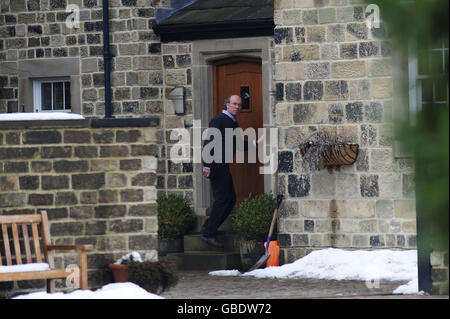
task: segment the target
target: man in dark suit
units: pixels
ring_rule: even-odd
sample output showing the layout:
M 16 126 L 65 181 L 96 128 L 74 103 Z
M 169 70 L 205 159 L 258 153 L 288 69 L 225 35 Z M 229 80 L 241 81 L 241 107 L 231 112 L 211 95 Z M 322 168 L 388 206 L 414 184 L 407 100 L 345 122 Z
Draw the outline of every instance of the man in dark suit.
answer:
M 238 128 L 237 118 L 242 106 L 242 98 L 237 95 L 233 95 L 225 100 L 224 109 L 222 113 L 213 118 L 208 127 L 216 129 L 221 132 L 221 140 L 210 135 L 209 139 L 205 140 L 204 148 L 210 143 L 215 143 L 213 149 L 220 147 L 222 151 L 221 159 L 210 162 L 203 161 L 203 176 L 210 179 L 214 200 L 210 215 L 202 227 L 201 231 L 202 233 L 201 238 L 208 244 L 217 247 L 224 247 L 216 238 L 218 229 L 230 214 L 236 202 L 236 195 L 231 174 L 229 168 L 229 164 L 226 159 L 230 158 L 230 154 L 226 154 L 228 150 L 226 148 L 226 129 L 234 129 Z M 246 151 L 251 147 L 256 147 L 256 141 L 251 142 L 244 142 L 244 151 Z M 236 136 L 234 135 L 231 152 L 234 158 L 237 146 Z M 258 144 L 262 139 L 261 137 Z

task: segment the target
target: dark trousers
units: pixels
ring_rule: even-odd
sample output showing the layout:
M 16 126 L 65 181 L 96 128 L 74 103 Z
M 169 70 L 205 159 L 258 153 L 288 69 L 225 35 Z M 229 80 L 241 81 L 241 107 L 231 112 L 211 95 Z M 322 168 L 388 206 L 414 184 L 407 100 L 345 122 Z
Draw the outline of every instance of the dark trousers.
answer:
M 233 209 L 236 202 L 236 195 L 231 174 L 229 168 L 228 164 L 215 164 L 211 169 L 210 180 L 213 193 L 214 201 L 210 214 L 210 217 L 207 219 L 202 227 L 202 234 L 206 237 L 215 237 L 219 228 L 229 215 Z

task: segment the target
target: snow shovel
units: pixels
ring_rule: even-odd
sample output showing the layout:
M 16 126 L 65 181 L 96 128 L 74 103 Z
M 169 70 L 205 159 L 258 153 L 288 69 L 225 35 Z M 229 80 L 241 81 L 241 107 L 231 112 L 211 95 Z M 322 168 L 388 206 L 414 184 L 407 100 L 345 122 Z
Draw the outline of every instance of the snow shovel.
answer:
M 270 254 L 268 252 L 271 236 L 277 219 L 278 211 L 279 208 L 283 199 L 283 195 L 277 195 L 276 202 L 276 206 L 272 220 L 266 244 L 265 254 L 259 258 L 259 260 L 247 271 L 251 271 L 259 268 L 265 264 L 268 260 L 270 258 Z

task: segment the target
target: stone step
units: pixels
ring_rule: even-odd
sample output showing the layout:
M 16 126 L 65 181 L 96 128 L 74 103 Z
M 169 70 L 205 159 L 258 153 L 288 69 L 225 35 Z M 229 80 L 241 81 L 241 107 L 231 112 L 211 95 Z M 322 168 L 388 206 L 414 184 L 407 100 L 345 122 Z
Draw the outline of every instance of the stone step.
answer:
M 199 233 L 195 234 L 184 235 L 184 252 L 204 251 L 227 252 L 239 252 L 239 244 L 237 236 L 233 234 L 223 233 L 219 233 L 217 237 L 218 241 L 224 244 L 224 248 L 217 248 L 207 244 L 201 239 L 201 235 Z
M 186 252 L 184 253 L 171 253 L 166 255 L 165 259 L 176 264 L 178 270 L 222 270 L 241 269 L 241 263 L 240 254 L 235 252 Z
M 230 232 L 232 231 L 232 218 L 233 214 L 230 214 L 224 222 L 218 229 L 219 231 Z M 195 232 L 200 232 L 202 227 L 204 223 L 209 217 L 210 216 L 202 216 L 198 215 L 197 217 L 196 224 L 193 230 Z

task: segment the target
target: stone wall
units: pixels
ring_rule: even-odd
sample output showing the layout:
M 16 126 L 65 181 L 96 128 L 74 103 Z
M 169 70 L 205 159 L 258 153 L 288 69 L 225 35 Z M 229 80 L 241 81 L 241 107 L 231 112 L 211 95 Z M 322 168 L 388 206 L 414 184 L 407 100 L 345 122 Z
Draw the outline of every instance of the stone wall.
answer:
M 390 43 L 384 39 L 383 29 L 369 29 L 365 22 L 365 7 L 357 1 L 347 0 L 275 0 L 275 62 L 274 89 L 276 93 L 276 120 L 280 129 L 279 148 L 279 160 L 280 186 L 286 197 L 281 211 L 280 228 L 280 244 L 285 254 L 285 261 L 291 261 L 316 248 L 329 247 L 356 248 L 416 248 L 416 226 L 412 159 L 397 158 L 394 145 L 393 130 L 392 76 L 393 72 Z M 360 149 L 358 158 L 355 164 L 330 170 L 313 170 L 308 167 L 299 152 L 298 143 L 318 130 L 359 144 Z
M 125 253 L 136 250 L 143 254 L 151 252 L 155 253 L 158 246 L 157 238 L 156 177 L 158 149 L 156 133 L 160 124 L 159 118 L 143 118 L 131 123 L 126 119 L 118 121 L 118 127 L 103 127 L 100 120 L 18 122 L 0 122 L 0 215 L 25 213 L 32 214 L 42 209 L 47 210 L 50 222 L 50 231 L 54 244 L 93 244 L 95 249 L 88 252 L 89 280 L 90 288 L 112 281 L 107 266 Z M 57 263 L 65 265 L 76 262 L 75 254 L 58 254 Z M 30 282 L 17 282 L 20 288 L 30 287 Z
M 430 256 L 430 263 L 432 268 L 431 270 L 432 290 L 432 294 L 444 294 L 448 295 L 449 285 L 449 269 L 448 252 L 438 251 L 433 251 Z
M 170 130 L 174 128 L 183 128 L 192 126 L 191 83 L 191 44 L 161 44 L 158 36 L 153 33 L 152 26 L 155 22 L 155 9 L 160 8 L 170 8 L 170 0 L 110 0 L 110 37 L 111 51 L 113 56 L 111 77 L 112 87 L 112 115 L 117 118 L 142 117 L 150 115 L 161 117 L 161 130 L 158 134 L 160 152 L 157 187 L 162 192 L 175 191 L 192 199 L 193 178 L 191 165 L 174 164 L 168 160 L 165 142 L 169 142 Z M 73 68 L 79 71 L 76 78 L 80 87 L 78 95 L 79 109 L 75 111 L 87 117 L 102 117 L 104 113 L 103 35 L 102 20 L 102 0 L 17 0 L 2 8 L 0 19 L 0 113 L 22 111 L 21 93 L 29 90 L 25 87 L 21 87 L 21 77 L 27 76 L 26 72 L 20 75 L 20 67 L 23 62 L 50 60 L 58 60 L 79 63 Z M 168 96 L 173 87 L 179 85 L 185 86 L 185 114 L 175 115 L 173 106 Z M 68 28 L 65 21 L 68 15 L 65 11 L 68 4 L 76 4 L 80 9 L 80 28 Z M 29 103 L 25 103 L 26 112 L 34 111 Z

